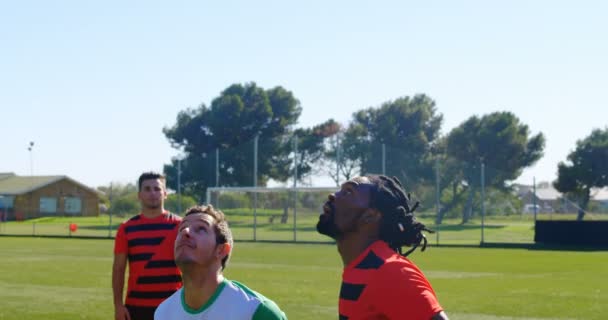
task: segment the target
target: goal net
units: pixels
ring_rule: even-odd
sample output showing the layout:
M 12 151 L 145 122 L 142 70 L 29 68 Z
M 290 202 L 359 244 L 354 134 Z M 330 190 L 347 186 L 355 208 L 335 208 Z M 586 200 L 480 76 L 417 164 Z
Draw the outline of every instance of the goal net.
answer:
M 323 205 L 329 194 L 336 191 L 338 187 L 308 187 L 286 188 L 278 187 L 274 188 L 256 187 L 216 187 L 207 189 L 206 202 L 221 210 L 226 215 L 235 240 L 306 242 L 326 242 L 331 240 L 317 233 L 316 226 Z

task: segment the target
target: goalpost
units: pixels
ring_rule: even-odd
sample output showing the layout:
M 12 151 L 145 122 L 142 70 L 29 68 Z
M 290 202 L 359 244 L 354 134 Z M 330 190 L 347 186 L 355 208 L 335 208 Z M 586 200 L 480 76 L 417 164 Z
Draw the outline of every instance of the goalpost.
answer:
M 336 191 L 338 187 L 209 187 L 206 193 L 206 203 L 218 208 L 228 215 L 232 227 L 243 239 L 251 231 L 253 241 L 263 240 L 296 242 L 297 241 L 322 241 L 327 240 L 317 235 L 313 227 L 316 222 L 328 195 Z M 291 217 L 291 226 L 288 226 L 288 221 Z

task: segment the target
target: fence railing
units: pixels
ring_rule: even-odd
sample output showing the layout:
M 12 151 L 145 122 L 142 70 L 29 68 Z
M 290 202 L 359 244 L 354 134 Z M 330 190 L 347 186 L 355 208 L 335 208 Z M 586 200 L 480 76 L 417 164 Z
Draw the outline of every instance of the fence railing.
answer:
M 321 242 L 331 240 L 316 232 L 315 226 L 322 206 L 328 195 L 347 179 L 360 174 L 382 174 L 398 177 L 413 200 L 421 203 L 415 217 L 437 232 L 426 236 L 432 244 L 532 243 L 534 238 L 534 223 L 536 219 L 569 220 L 580 218 L 581 210 L 578 200 L 561 195 L 554 190 L 549 182 L 532 182 L 528 185 L 513 184 L 514 176 L 500 162 L 489 164 L 483 159 L 468 161 L 444 154 L 421 159 L 409 153 L 405 147 L 372 142 L 356 152 L 335 141 L 329 147 L 330 151 L 314 163 L 305 163 L 313 168 L 305 176 L 297 170 L 307 158 L 296 136 L 284 144 L 290 149 L 289 174 L 283 182 L 267 181 L 268 166 L 276 161 L 271 154 L 259 152 L 260 146 L 276 142 L 255 139 L 232 148 L 216 149 L 197 158 L 187 157 L 181 160 L 179 169 L 200 170 L 210 187 L 205 195 L 198 195 L 201 200 L 210 203 L 226 212 L 236 240 L 306 241 Z M 125 217 L 105 216 L 92 218 L 66 217 L 59 220 L 0 221 L 0 234 L 7 235 L 113 237 L 117 226 Z M 585 220 L 608 220 L 608 201 L 591 201 L 584 215 Z M 244 181 L 251 181 L 242 186 L 233 187 L 237 175 Z M 261 188 L 259 180 L 275 188 Z M 320 185 L 333 187 L 313 188 Z M 223 160 L 227 158 L 233 159 L 228 163 Z

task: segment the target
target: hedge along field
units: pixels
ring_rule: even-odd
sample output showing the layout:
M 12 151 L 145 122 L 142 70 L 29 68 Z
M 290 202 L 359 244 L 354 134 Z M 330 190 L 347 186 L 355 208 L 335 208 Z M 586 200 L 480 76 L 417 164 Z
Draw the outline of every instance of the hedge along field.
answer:
M 417 251 L 410 257 L 427 275 L 451 319 L 530 320 L 569 319 L 604 319 L 608 308 L 608 252 L 544 251 L 517 249 L 461 248 L 430 247 L 424 252 Z M 0 237 L 0 319 L 9 320 L 42 318 L 51 320 L 78 319 L 111 319 L 113 315 L 111 285 L 112 239 L 68 239 L 13 237 Z M 335 319 L 337 315 L 337 298 L 340 285 L 341 261 L 334 245 L 314 244 L 286 244 L 237 242 L 233 256 L 226 270 L 226 277 L 242 282 L 276 301 L 291 319 Z

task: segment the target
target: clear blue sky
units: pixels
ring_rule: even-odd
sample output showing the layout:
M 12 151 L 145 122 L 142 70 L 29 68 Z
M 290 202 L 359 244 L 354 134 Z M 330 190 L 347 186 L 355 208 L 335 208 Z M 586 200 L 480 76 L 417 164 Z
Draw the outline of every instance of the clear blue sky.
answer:
M 403 96 L 424 93 L 436 100 L 438 111 L 444 115 L 444 134 L 471 116 L 502 110 L 512 111 L 535 132 L 543 132 L 547 139 L 545 155 L 534 167 L 525 171 L 518 181 L 554 180 L 557 165 L 575 147 L 575 141 L 608 124 L 608 2 L 604 1 L 302 1 L 296 4 L 279 1 L 185 1 L 156 3 L 149 1 L 10 1 L 0 2 L 0 171 L 30 175 L 29 141 L 34 141 L 33 166 L 35 175 L 65 174 L 90 186 L 107 185 L 110 181 L 133 182 L 142 170 L 159 170 L 176 154 L 160 130 L 174 124 L 178 111 L 208 103 L 230 84 L 254 81 L 266 89 L 278 85 L 292 91 L 304 108 L 299 126 L 313 126 L 331 117 L 346 124 L 354 111 Z

